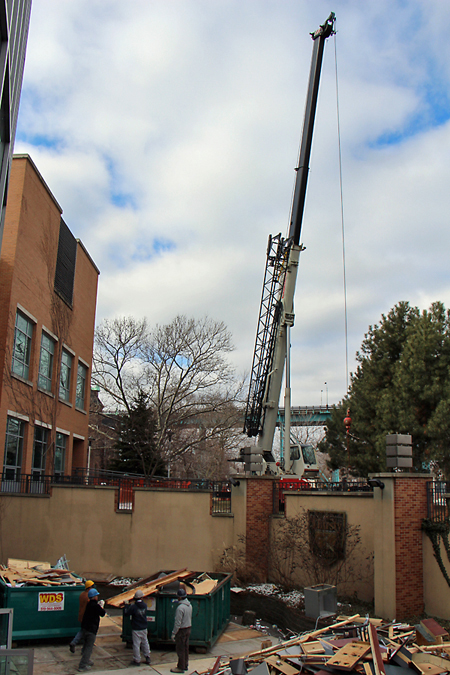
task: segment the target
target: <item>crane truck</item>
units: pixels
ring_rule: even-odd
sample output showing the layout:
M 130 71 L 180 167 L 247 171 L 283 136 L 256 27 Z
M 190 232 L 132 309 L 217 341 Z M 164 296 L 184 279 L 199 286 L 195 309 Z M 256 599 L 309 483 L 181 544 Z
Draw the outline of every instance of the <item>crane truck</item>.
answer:
M 271 473 L 294 476 L 300 479 L 308 470 L 318 472 L 313 446 L 303 446 L 297 443 L 291 444 L 290 427 L 290 366 L 289 362 L 290 330 L 294 323 L 294 309 L 293 304 L 300 254 L 303 248 L 300 242 L 300 238 L 305 201 L 313 132 L 324 46 L 327 38 L 334 34 L 335 14 L 331 13 L 325 22 L 312 35 L 313 47 L 301 142 L 290 221 L 289 235 L 285 238 L 280 234 L 269 237 L 266 259 L 266 263 L 244 425 L 244 432 L 250 437 L 258 437 L 256 446 L 242 449 L 241 454 L 246 461 L 246 468 L 257 474 Z M 288 449 L 283 463 L 276 462 L 273 453 L 273 444 L 285 364 L 286 368 L 285 397 L 285 443 Z

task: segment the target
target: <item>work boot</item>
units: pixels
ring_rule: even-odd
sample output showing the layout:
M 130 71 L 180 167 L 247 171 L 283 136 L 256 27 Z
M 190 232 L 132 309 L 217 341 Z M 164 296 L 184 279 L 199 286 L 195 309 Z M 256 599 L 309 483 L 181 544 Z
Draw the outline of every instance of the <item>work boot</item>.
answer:
M 69 645 L 69 648 L 71 653 L 75 653 L 75 644 L 74 646 L 71 642 Z
M 131 665 L 138 666 L 140 666 L 140 662 L 138 662 L 134 660 L 131 663 Z
M 175 673 L 184 673 L 184 670 L 180 668 L 176 667 L 171 669 L 170 668 L 170 672 Z
M 146 661 L 145 661 L 147 665 L 151 665 L 151 660 L 150 656 L 147 656 L 146 659 Z

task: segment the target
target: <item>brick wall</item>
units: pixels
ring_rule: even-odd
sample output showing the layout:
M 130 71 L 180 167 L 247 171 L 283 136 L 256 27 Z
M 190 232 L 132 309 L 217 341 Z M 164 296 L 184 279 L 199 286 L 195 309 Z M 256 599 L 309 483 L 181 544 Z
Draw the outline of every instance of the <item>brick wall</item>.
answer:
M 423 478 L 403 478 L 394 479 L 394 516 L 395 538 L 395 571 L 396 605 L 397 619 L 406 618 L 422 614 L 424 610 L 423 585 L 423 553 L 421 523 L 427 515 L 426 482 Z
M 246 527 L 246 560 L 247 570 L 258 577 L 259 581 L 266 582 L 268 577 L 270 540 L 270 521 L 273 510 L 273 486 L 274 478 L 262 476 L 260 477 L 248 477 L 247 482 Z

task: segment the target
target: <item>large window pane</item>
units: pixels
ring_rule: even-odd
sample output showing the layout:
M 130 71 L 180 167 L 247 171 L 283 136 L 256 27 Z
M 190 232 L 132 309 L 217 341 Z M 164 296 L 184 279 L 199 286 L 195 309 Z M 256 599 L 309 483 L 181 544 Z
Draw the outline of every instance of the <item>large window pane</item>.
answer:
M 25 422 L 8 416 L 7 421 L 3 474 L 3 480 L 18 480 L 20 477 L 24 432 Z
M 54 341 L 45 333 L 43 331 L 41 338 L 41 345 L 40 358 L 38 382 L 38 386 L 48 391 L 51 391 L 52 385 L 53 360 L 55 345 Z
M 76 407 L 85 410 L 85 394 L 86 390 L 87 368 L 82 363 L 78 363 L 77 379 L 76 394 Z
M 32 464 L 32 475 L 37 478 L 45 473 L 45 469 L 47 449 L 47 442 L 48 432 L 46 428 L 39 426 L 35 426 L 34 441 Z
M 59 394 L 60 398 L 66 401 L 70 401 L 70 387 L 71 379 L 72 361 L 72 357 L 65 349 L 62 352 L 61 365 Z
M 56 437 L 56 441 L 54 463 L 54 475 L 63 475 L 64 473 L 67 436 L 61 433 L 57 432 Z
M 33 323 L 17 310 L 16 317 L 12 364 L 12 371 L 16 374 L 26 379 L 29 377 L 29 371 Z

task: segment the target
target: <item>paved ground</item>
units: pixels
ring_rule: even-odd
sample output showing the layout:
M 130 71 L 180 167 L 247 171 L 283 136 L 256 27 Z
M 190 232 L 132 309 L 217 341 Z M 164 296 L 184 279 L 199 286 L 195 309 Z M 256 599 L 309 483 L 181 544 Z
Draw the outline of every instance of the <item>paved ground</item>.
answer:
M 120 671 L 120 675 L 140 674 L 145 673 L 149 675 L 170 675 L 170 668 L 176 665 L 176 654 L 174 648 L 165 650 L 152 649 L 152 665 L 131 666 L 132 652 L 120 639 L 122 616 L 107 616 L 102 618 L 92 657 L 94 664 L 89 672 L 98 675 L 105 675 L 114 671 Z M 205 654 L 190 653 L 189 673 L 194 671 L 203 672 L 208 670 L 216 660 L 217 656 L 238 657 L 259 649 L 262 641 L 268 639 L 267 636 L 255 630 L 243 627 L 237 624 L 231 623 L 210 651 Z M 34 675 L 72 675 L 78 672 L 78 666 L 82 651 L 78 646 L 75 654 L 69 653 L 69 638 L 66 644 L 59 642 L 33 645 L 34 650 Z

